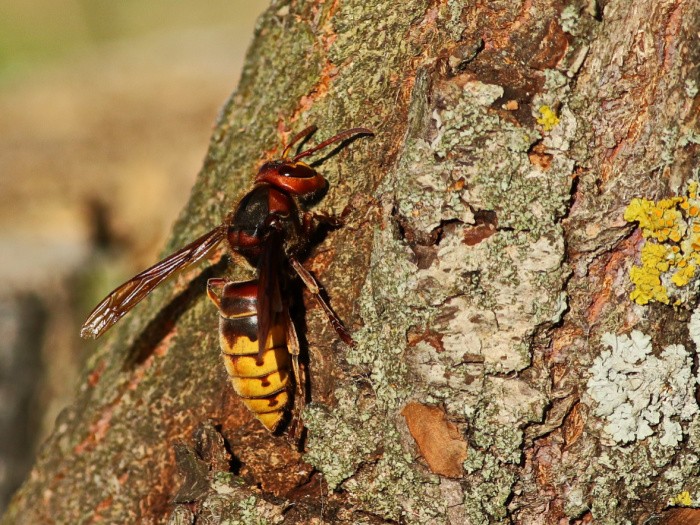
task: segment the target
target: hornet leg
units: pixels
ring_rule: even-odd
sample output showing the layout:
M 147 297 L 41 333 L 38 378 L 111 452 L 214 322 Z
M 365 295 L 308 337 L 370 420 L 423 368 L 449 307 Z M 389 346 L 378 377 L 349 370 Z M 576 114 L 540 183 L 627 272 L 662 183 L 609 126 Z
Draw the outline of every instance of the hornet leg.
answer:
M 320 288 L 314 277 L 303 266 L 296 258 L 290 258 L 290 263 L 309 291 L 314 295 L 316 299 L 322 307 L 329 321 L 341 339 L 347 344 L 351 346 L 355 344 L 350 334 L 344 326 L 339 318 L 332 309 L 328 303 L 323 297 L 320 292 Z

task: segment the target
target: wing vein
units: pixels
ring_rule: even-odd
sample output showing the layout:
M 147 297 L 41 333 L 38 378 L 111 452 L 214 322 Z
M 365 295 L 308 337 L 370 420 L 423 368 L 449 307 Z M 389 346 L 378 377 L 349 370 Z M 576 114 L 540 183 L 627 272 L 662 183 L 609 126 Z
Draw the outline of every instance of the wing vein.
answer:
M 226 228 L 221 225 L 159 262 L 148 268 L 112 291 L 106 298 L 101 301 L 88 317 L 81 330 L 81 338 L 97 338 L 112 326 L 124 315 L 141 301 L 155 288 L 178 271 L 199 261 L 225 238 Z

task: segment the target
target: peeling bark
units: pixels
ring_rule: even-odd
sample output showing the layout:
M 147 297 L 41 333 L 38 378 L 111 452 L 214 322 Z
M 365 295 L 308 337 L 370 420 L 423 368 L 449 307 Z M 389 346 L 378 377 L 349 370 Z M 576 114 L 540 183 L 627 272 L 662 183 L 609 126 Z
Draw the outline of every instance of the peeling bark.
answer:
M 209 269 L 193 269 L 158 291 L 123 323 L 90 360 L 74 404 L 61 415 L 28 480 L 16 495 L 2 523 L 137 523 L 207 523 L 228 518 L 233 523 L 614 523 L 674 520 L 668 507 L 700 506 L 700 480 L 695 452 L 700 435 L 698 415 L 664 412 L 682 439 L 672 443 L 659 423 L 644 438 L 621 443 L 610 436 L 590 380 L 606 361 L 598 357 L 635 328 L 650 337 L 645 352 L 671 371 L 662 349 L 674 346 L 677 366 L 696 375 L 689 318 L 698 292 L 688 293 L 682 305 L 633 305 L 628 274 L 644 240 L 622 214 L 633 197 L 657 198 L 681 193 L 697 171 L 700 1 L 542 1 L 467 3 L 451 1 L 274 2 L 260 21 L 240 86 L 220 115 L 206 162 L 169 243 L 168 252 L 216 225 L 262 161 L 278 155 L 284 138 L 313 122 L 320 126 L 319 140 L 347 127 L 363 125 L 377 134 L 329 157 L 318 167 L 332 184 L 319 209 L 335 214 L 350 206 L 345 226 L 328 234 L 305 263 L 324 284 L 334 307 L 355 334 L 357 348 L 343 347 L 313 301 L 305 300 L 305 334 L 313 402 L 303 412 L 309 436 L 303 453 L 261 429 L 230 391 L 216 348 L 216 313 L 205 303 L 203 284 L 213 274 L 245 275 L 218 253 Z M 449 479 L 428 469 L 401 412 L 408 404 L 436 405 L 468 445 L 461 478 Z M 198 431 L 217 450 L 206 452 L 193 437 Z

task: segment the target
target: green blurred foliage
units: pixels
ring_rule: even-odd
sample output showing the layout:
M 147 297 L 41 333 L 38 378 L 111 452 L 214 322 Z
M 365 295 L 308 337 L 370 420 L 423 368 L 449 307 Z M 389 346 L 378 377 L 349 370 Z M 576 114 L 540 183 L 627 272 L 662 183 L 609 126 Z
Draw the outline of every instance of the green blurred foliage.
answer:
M 240 37 L 250 38 L 249 29 L 245 22 L 269 4 L 263 0 L 211 0 L 204 2 L 193 0 L 25 0 L 0 0 L 0 79 L 4 79 L 41 64 L 61 59 L 71 54 L 125 38 L 137 38 L 151 33 L 190 30 L 200 27 L 230 26 L 232 30 L 245 29 L 246 33 Z

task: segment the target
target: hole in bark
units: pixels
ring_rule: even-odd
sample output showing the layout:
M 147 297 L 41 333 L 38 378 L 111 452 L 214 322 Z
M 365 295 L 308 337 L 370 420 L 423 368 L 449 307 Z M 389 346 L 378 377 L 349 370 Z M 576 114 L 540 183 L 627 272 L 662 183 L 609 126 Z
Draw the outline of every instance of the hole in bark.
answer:
M 497 231 L 498 225 L 498 220 L 496 212 L 491 210 L 479 210 L 474 215 L 475 222 L 474 226 L 467 228 L 463 233 L 463 243 L 469 246 L 474 246 L 492 235 Z
M 438 59 L 438 69 L 446 78 L 452 78 L 459 75 L 465 71 L 470 62 L 472 62 L 485 47 L 484 41 L 481 38 L 455 47 L 446 51 L 445 54 Z
M 408 347 L 414 347 L 420 342 L 424 342 L 434 348 L 437 353 L 441 353 L 445 351 L 443 343 L 443 334 L 433 331 L 428 326 L 423 325 L 419 326 L 412 326 L 409 330 L 407 337 Z
M 549 169 L 553 156 L 550 154 L 546 153 L 545 147 L 542 140 L 535 142 L 528 152 L 528 156 L 531 164 L 540 168 L 545 171 Z

